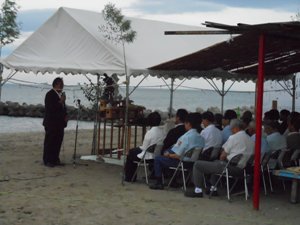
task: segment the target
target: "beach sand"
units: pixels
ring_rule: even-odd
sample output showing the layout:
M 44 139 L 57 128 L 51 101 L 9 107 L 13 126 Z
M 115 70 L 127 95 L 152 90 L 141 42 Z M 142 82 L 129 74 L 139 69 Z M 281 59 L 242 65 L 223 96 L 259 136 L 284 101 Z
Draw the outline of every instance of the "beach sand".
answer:
M 185 197 L 180 189 L 174 189 L 158 191 L 150 190 L 142 179 L 135 183 L 126 183 L 122 187 L 121 182 L 122 167 L 101 162 L 84 161 L 88 166 L 78 165 L 74 168 L 71 164 L 62 167 L 48 168 L 42 165 L 42 149 L 44 132 L 34 133 L 0 134 L 0 225 L 72 225 L 117 224 L 140 225 L 167 224 L 171 225 L 180 224 L 246 224 L 287 224 L 294 225 L 299 223 L 299 213 L 300 205 L 289 203 L 289 190 L 284 193 L 279 189 L 277 194 L 272 194 L 267 196 L 261 195 L 261 211 L 255 211 L 252 207 L 252 200 L 245 201 L 244 196 L 234 196 L 232 202 L 227 201 L 224 192 L 218 197 L 198 199 L 190 199 Z M 78 139 L 78 155 L 90 155 L 92 142 L 92 130 L 79 130 Z M 61 153 L 61 158 L 65 163 L 71 163 L 74 146 L 75 131 L 67 131 L 65 134 L 64 147 Z

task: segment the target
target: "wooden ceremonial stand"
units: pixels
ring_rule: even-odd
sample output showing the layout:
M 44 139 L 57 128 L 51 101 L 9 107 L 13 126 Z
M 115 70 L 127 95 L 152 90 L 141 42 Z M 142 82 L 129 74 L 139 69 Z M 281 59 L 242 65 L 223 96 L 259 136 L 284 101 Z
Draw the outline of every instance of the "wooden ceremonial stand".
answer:
M 125 125 L 124 121 L 125 111 L 125 107 L 122 101 L 118 102 L 114 102 L 113 106 L 107 107 L 104 101 L 100 101 L 99 114 L 98 139 L 98 154 L 105 157 L 116 158 L 120 159 L 123 152 L 124 145 Z M 126 152 L 131 148 L 132 138 L 132 127 L 134 134 L 133 147 L 138 147 L 136 146 L 141 143 L 137 141 L 138 128 L 142 126 L 142 140 L 146 132 L 146 125 L 140 124 L 142 123 L 137 123 L 136 118 L 143 118 L 143 107 L 131 105 L 129 108 L 129 115 L 128 140 Z M 106 134 L 110 131 L 110 135 Z M 117 130 L 117 133 L 113 132 Z

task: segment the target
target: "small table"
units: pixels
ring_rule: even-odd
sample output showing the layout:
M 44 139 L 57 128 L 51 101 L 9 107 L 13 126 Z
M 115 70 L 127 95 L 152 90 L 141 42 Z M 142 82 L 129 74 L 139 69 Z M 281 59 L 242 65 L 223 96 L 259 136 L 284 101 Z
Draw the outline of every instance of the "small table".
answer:
M 282 170 L 277 170 L 273 171 L 273 174 L 277 176 L 289 179 L 292 179 L 291 195 L 290 198 L 291 203 L 297 203 L 298 185 L 300 178 L 300 173 L 296 169 L 300 167 L 293 167 L 291 168 L 289 170 L 289 168 Z

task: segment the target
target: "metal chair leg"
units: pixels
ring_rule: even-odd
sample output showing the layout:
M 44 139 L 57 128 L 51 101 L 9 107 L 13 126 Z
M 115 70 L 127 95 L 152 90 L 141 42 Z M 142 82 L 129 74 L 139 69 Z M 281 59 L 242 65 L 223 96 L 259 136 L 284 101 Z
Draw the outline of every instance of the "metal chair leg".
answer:
M 263 182 L 264 190 L 265 195 L 267 195 L 266 182 L 265 183 L 264 169 L 263 165 L 261 165 L 261 173 Z
M 203 174 L 204 187 L 207 188 L 207 185 L 205 175 Z
M 137 164 L 137 167 L 132 177 L 131 182 L 135 182 L 134 181 L 135 176 L 137 176 L 138 169 L 141 163 L 141 162 L 140 160 Z
M 230 200 L 230 196 L 229 181 L 229 176 L 227 167 L 225 171 L 226 173 L 226 178 L 227 192 L 227 196 L 229 202 Z
M 177 167 L 173 174 L 173 175 L 170 180 L 168 184 L 167 189 L 169 188 L 174 178 L 175 177 L 180 166 L 180 163 L 178 163 Z
M 247 183 L 247 176 L 245 168 L 244 171 L 244 181 L 245 195 L 245 199 L 248 200 L 249 195 Z
M 182 162 L 181 164 L 182 175 L 183 181 L 183 186 L 185 192 L 186 190 L 186 186 L 185 175 L 184 171 L 185 173 Z
M 145 173 L 146 183 L 149 184 L 148 179 L 148 170 L 147 165 L 145 159 L 144 159 L 143 163 L 144 161 L 144 169 Z
M 270 187 L 271 192 L 275 192 L 273 190 L 272 179 L 271 181 L 271 176 L 270 172 L 271 172 L 268 163 L 267 165 L 267 169 L 269 181 Z
M 282 183 L 284 191 L 286 190 L 285 182 L 286 181 L 282 180 Z

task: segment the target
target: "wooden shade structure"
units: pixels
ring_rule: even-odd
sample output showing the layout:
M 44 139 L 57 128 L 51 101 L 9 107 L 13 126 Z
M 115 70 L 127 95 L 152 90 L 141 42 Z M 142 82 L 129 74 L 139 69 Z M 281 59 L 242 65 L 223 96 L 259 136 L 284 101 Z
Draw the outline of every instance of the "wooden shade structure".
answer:
M 190 74 L 194 77 L 201 77 L 206 74 L 212 76 L 216 75 L 210 71 L 224 71 L 225 74 L 219 73 L 214 77 L 222 79 L 246 80 L 252 80 L 257 82 L 256 117 L 256 137 L 255 150 L 254 183 L 253 208 L 259 210 L 260 170 L 260 157 L 262 115 L 264 80 L 287 80 L 291 78 L 293 74 L 300 71 L 300 22 L 288 22 L 259 24 L 255 25 L 241 24 L 234 26 L 210 22 L 205 22 L 204 25 L 213 28 L 222 29 L 222 30 L 182 32 L 180 31 L 168 31 L 164 34 L 198 35 L 213 34 L 226 34 L 233 35 L 240 34 L 239 36 L 233 37 L 228 41 L 217 44 L 189 55 L 184 56 L 149 68 L 150 73 L 155 73 L 161 75 L 166 74 L 170 77 L 176 77 L 179 73 Z

